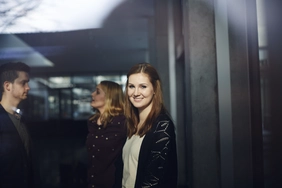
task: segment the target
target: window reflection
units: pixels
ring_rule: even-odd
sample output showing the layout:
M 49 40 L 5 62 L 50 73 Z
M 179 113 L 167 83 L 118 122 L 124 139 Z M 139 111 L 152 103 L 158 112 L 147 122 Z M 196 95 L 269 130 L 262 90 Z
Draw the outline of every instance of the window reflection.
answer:
M 108 80 L 113 81 L 119 84 L 124 88 L 125 87 L 126 75 L 98 75 L 96 76 L 77 76 L 55 77 L 37 77 L 31 78 L 30 83 L 31 88 L 27 102 L 28 103 L 25 107 L 28 112 L 26 115 L 31 119 L 35 121 L 42 120 L 58 119 L 62 119 L 83 120 L 88 118 L 93 112 L 92 108 L 90 105 L 91 98 L 91 94 L 95 89 L 97 85 L 103 80 Z

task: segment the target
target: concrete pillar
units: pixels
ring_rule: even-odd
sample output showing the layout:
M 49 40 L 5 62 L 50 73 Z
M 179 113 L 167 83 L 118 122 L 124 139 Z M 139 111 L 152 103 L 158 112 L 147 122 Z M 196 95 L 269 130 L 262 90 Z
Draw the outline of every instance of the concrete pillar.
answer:
M 188 128 L 187 134 L 189 139 L 187 150 L 188 150 L 188 160 L 191 161 L 189 169 L 189 187 L 198 188 L 208 187 L 211 188 L 220 188 L 219 158 L 218 111 L 217 81 L 216 59 L 215 36 L 214 9 L 213 0 L 183 0 L 183 28 L 185 55 L 185 94 L 187 110 L 185 115 Z

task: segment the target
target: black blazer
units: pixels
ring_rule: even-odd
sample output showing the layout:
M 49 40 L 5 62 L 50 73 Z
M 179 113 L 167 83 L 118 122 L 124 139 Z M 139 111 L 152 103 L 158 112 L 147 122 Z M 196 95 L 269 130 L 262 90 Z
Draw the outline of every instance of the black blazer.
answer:
M 162 188 L 177 188 L 177 169 L 177 158 L 176 145 L 175 130 L 174 125 L 172 121 L 167 114 L 161 114 L 157 119 L 149 132 L 147 132 L 142 142 L 140 150 L 136 177 L 135 188 L 147 187 Z
M 32 183 L 32 171 L 31 162 L 28 157 L 22 141 L 20 136 L 17 130 L 5 109 L 0 104 L 0 188 L 13 188 L 18 187 L 25 188 L 29 188 L 33 187 Z

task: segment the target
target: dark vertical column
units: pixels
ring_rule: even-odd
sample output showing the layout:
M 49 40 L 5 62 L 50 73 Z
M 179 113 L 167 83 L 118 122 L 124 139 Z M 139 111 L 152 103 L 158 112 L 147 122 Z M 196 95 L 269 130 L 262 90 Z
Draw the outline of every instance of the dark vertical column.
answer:
M 260 71 L 258 36 L 257 14 L 256 5 L 256 0 L 246 0 L 247 25 L 248 51 L 249 71 L 250 93 L 250 111 L 252 147 L 252 164 L 253 186 L 255 188 L 264 188 L 264 172 L 263 149 L 263 136 L 262 113 L 261 92 Z
M 214 11 L 214 6 L 213 1 L 207 0 L 183 0 L 183 27 L 185 58 L 185 95 L 186 101 L 185 105 L 187 109 L 185 116 L 187 124 L 187 136 L 190 138 L 187 146 L 189 163 L 189 186 L 195 188 L 204 188 L 202 187 L 216 188 L 220 188 L 219 159 L 218 115 L 217 102 L 217 76 L 216 63 L 215 34 Z
M 234 188 L 234 163 L 233 165 L 234 157 L 234 140 L 232 112 L 231 82 L 231 76 L 232 78 L 231 69 L 232 68 L 231 61 L 231 50 L 229 36 L 229 31 L 228 24 L 229 26 L 228 5 L 228 1 L 224 0 L 215 0 L 215 26 L 216 40 L 217 70 L 217 74 L 218 88 L 217 86 L 218 94 L 218 108 L 219 112 L 220 152 L 220 174 L 221 188 Z
M 271 168 L 271 172 L 270 176 L 271 180 L 271 188 L 282 188 L 282 125 L 282 33 L 281 35 L 282 27 L 282 10 L 282 1 L 278 0 L 265 0 L 266 16 L 266 22 L 268 38 L 269 65 L 270 77 L 270 107 L 271 111 L 270 120 L 271 128 L 270 126 L 271 134 L 271 155 L 270 160 Z
M 257 187 L 263 186 L 263 179 L 262 140 L 261 104 L 260 99 L 260 85 L 258 51 L 258 42 L 256 18 L 256 5 L 254 1 L 244 0 L 235 1 L 228 1 L 228 12 L 230 51 L 231 90 L 232 100 L 232 129 L 233 135 L 234 183 L 234 187 L 242 188 Z
M 169 66 L 168 45 L 168 9 L 168 5 L 167 0 L 155 0 L 155 53 L 155 62 L 150 62 L 157 68 L 159 73 L 162 80 L 163 86 L 164 99 L 166 107 L 170 110 L 170 99 L 169 92 L 170 94 L 169 87 Z
M 187 113 L 187 106 L 185 106 L 186 94 L 184 84 L 184 54 L 183 50 L 182 19 L 182 13 L 181 0 L 170 0 L 172 10 L 172 14 L 170 20 L 173 21 L 174 42 L 175 42 L 173 51 L 169 53 L 174 53 L 175 59 L 174 65 L 175 67 L 175 101 L 170 103 L 175 103 L 176 108 L 176 112 L 175 116 L 177 120 L 177 148 L 179 152 L 178 159 L 178 169 L 179 177 L 178 175 L 179 188 L 187 188 L 188 184 L 188 176 L 187 171 L 190 167 L 188 164 L 188 160 L 187 156 L 188 152 L 186 148 L 189 141 L 185 133 L 187 129 L 187 127 L 191 125 L 186 121 L 185 122 L 185 117 Z

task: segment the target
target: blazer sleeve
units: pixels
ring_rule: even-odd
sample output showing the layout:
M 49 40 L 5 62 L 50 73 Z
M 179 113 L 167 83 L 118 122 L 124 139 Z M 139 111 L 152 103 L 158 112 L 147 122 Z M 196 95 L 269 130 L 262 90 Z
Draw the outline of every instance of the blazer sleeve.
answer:
M 169 184 L 175 180 L 166 179 L 177 175 L 177 164 L 176 149 L 176 145 L 174 127 L 173 122 L 169 119 L 165 119 L 157 122 L 156 128 L 153 132 L 152 137 L 151 148 L 148 156 L 147 161 L 145 166 L 144 177 L 141 187 L 152 187 L 156 188 L 159 187 L 163 188 L 168 186 L 172 188 Z

